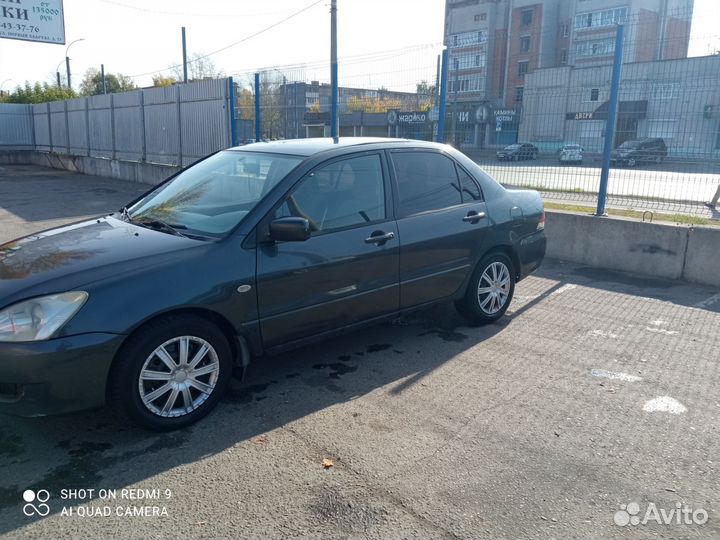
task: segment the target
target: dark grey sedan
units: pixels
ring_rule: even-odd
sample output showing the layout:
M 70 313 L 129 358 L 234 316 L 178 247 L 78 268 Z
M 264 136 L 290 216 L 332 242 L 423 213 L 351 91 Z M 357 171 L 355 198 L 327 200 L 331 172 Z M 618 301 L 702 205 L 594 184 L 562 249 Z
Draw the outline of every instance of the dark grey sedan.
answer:
M 31 416 L 61 413 L 107 404 L 148 429 L 167 430 L 186 426 L 207 414 L 220 400 L 234 370 L 243 371 L 252 360 L 440 301 L 454 301 L 461 314 L 477 323 L 492 323 L 502 317 L 511 301 L 516 283 L 540 266 L 546 250 L 543 203 L 536 191 L 504 189 L 467 157 L 448 146 L 409 140 L 349 138 L 338 141 L 315 139 L 252 144 L 219 152 L 184 170 L 114 214 L 42 232 L 0 246 L 0 412 Z

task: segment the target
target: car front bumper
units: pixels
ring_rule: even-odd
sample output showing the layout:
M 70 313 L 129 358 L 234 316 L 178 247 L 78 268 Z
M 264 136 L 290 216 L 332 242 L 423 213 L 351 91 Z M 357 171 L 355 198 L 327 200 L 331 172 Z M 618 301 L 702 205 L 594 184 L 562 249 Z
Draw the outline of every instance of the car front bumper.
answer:
M 99 406 L 104 403 L 107 378 L 111 363 L 125 336 L 101 333 L 90 333 L 45 341 L 16 343 L 0 342 L 0 413 L 22 416 L 41 416 L 65 413 Z

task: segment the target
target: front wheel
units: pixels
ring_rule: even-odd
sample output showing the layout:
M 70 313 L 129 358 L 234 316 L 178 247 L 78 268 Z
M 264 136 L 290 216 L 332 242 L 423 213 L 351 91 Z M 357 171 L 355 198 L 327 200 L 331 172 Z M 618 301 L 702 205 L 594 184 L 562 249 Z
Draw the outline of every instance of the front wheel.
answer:
M 160 319 L 141 329 L 126 342 L 117 357 L 110 372 L 108 383 L 109 402 L 119 413 L 145 428 L 156 431 L 167 431 L 188 426 L 208 414 L 217 404 L 229 383 L 232 371 L 232 353 L 227 339 L 217 327 L 205 319 L 189 315 L 178 315 Z
M 481 260 L 473 273 L 464 297 L 455 303 L 459 313 L 466 318 L 476 323 L 485 324 L 496 322 L 504 315 L 513 297 L 515 285 L 515 273 L 513 264 L 509 257 L 503 253 L 492 253 Z

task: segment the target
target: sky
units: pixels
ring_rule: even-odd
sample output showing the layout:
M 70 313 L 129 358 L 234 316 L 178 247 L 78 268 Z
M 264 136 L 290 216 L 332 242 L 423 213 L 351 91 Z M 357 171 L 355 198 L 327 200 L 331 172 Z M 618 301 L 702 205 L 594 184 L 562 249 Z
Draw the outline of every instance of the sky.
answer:
M 106 71 L 132 76 L 138 86 L 151 86 L 153 74 L 170 74 L 167 68 L 181 61 L 181 27 L 186 26 L 189 53 L 210 53 L 234 43 L 239 43 L 211 56 L 216 66 L 228 75 L 247 75 L 257 69 L 272 66 L 289 79 L 327 80 L 330 31 L 329 0 L 275 0 L 262 2 L 245 0 L 64 0 L 66 43 L 83 38 L 69 49 L 75 88 L 87 69 L 104 64 Z M 338 48 L 341 59 L 340 78 L 341 85 L 414 90 L 416 81 L 434 79 L 436 58 L 443 36 L 444 0 L 338 0 Z M 51 81 L 59 63 L 64 74 L 65 46 L 0 39 L 0 82 L 4 91 L 28 81 Z M 718 0 L 696 0 L 690 54 L 694 56 L 707 54 L 713 47 L 720 48 L 720 31 L 716 26 Z M 304 9 L 301 13 L 266 31 L 261 31 Z

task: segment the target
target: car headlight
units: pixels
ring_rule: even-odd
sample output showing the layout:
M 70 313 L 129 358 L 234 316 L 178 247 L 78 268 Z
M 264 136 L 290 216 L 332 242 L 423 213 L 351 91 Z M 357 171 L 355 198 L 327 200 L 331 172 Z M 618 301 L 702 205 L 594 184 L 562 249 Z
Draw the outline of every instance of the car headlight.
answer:
M 0 311 L 0 342 L 22 342 L 46 340 L 75 315 L 84 304 L 89 296 L 86 292 L 77 291 L 39 297 L 17 303 Z

